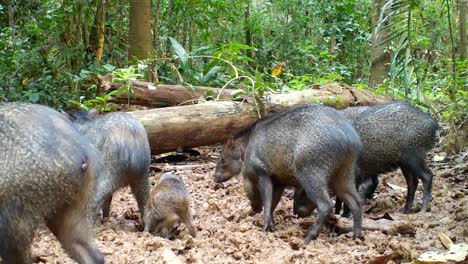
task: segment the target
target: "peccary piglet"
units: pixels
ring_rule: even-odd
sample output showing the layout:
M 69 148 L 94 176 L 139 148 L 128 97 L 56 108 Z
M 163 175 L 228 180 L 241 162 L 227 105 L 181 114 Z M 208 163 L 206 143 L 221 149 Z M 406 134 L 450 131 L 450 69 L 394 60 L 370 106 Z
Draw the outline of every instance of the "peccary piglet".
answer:
M 361 237 L 362 219 L 361 207 L 355 186 L 353 173 L 356 158 L 361 148 L 361 142 L 356 132 L 343 114 L 332 108 L 315 104 L 310 104 L 280 112 L 259 120 L 254 124 L 238 133 L 225 144 L 215 172 L 215 181 L 224 180 L 242 172 L 244 183 L 244 189 L 251 203 L 253 210 L 259 212 L 263 205 L 264 216 L 264 231 L 271 231 L 273 227 L 272 213 L 277 205 L 286 186 L 304 189 L 308 199 L 317 204 L 318 214 L 316 222 L 309 229 L 305 239 L 305 244 L 318 236 L 321 228 L 332 209 L 332 202 L 328 190 L 330 189 L 348 205 L 352 210 L 354 218 L 354 238 Z
M 360 136 L 363 143 L 363 149 L 358 160 L 356 173 L 358 184 L 362 182 L 362 195 L 364 199 L 372 195 L 378 183 L 377 177 L 379 174 L 392 171 L 399 167 L 402 171 L 408 186 L 406 201 L 403 213 L 409 213 L 413 207 L 415 192 L 420 178 L 424 189 L 421 209 L 422 213 L 427 210 L 431 199 L 431 194 L 433 174 L 425 162 L 425 156 L 434 146 L 436 138 L 436 132 L 439 127 L 437 121 L 419 109 L 406 102 L 393 102 L 376 106 L 364 111 L 353 120 L 353 125 Z
M 120 188 L 130 185 L 132 193 L 136 199 L 142 220 L 144 213 L 144 208 L 147 202 L 149 191 L 149 167 L 151 160 L 150 148 L 147 134 L 145 129 L 141 123 L 128 114 L 123 112 L 114 112 L 100 116 L 96 109 L 93 109 L 88 112 L 76 112 L 71 114 L 71 118 L 83 133 L 89 137 L 91 141 L 101 153 L 104 163 L 104 174 L 97 179 L 96 192 L 93 203 L 94 213 L 98 214 L 102 208 L 103 217 L 108 217 L 110 212 L 110 207 L 113 193 Z
M 89 204 L 96 177 L 100 177 L 102 170 L 102 162 L 95 147 L 80 133 L 68 119 L 58 112 L 44 106 L 21 103 L 0 103 L 0 262 L 7 263 L 32 263 L 30 248 L 34 233 L 38 225 L 44 222 L 57 238 L 67 253 L 79 263 L 104 263 L 104 256 L 95 245 Z
M 171 173 L 165 173 L 161 176 L 159 184 L 152 190 L 145 211 L 144 221 L 145 223 L 145 231 L 159 235 L 165 238 L 168 238 L 174 226 L 179 220 L 185 224 L 189 231 L 192 237 L 196 237 L 196 232 L 192 222 L 192 217 L 190 213 L 190 196 L 187 190 L 181 181 L 176 176 Z

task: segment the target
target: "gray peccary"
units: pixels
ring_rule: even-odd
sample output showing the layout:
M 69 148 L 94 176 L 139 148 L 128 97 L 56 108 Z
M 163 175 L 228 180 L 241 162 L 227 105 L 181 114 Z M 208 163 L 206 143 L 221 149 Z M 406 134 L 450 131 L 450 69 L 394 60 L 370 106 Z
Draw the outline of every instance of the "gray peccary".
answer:
M 97 110 L 93 109 L 88 112 L 75 112 L 70 115 L 71 119 L 79 126 L 80 131 L 89 137 L 91 141 L 101 153 L 104 163 L 104 174 L 97 180 L 96 189 L 96 193 L 93 204 L 96 215 L 102 208 L 103 217 L 108 217 L 110 212 L 110 207 L 113 193 L 120 188 L 130 185 L 133 194 L 137 202 L 141 217 L 143 219 L 145 205 L 146 205 L 149 193 L 149 167 L 151 160 L 150 148 L 147 134 L 145 129 L 141 123 L 128 114 L 123 112 L 114 112 L 103 115 L 99 115 Z
M 104 256 L 95 245 L 90 208 L 91 196 L 96 178 L 102 174 L 102 162 L 95 147 L 75 127 L 70 121 L 61 114 L 45 106 L 21 103 L 0 103 L 0 260 L 7 264 L 14 263 L 32 263 L 30 248 L 34 233 L 38 225 L 45 222 L 47 226 L 58 239 L 67 253 L 79 263 L 104 263 Z
M 354 238 L 361 237 L 362 219 L 361 206 L 354 182 L 354 165 L 361 147 L 361 142 L 356 132 L 343 114 L 332 108 L 315 104 L 309 104 L 280 112 L 259 120 L 247 128 L 239 132 L 225 144 L 215 172 L 215 182 L 218 177 L 225 179 L 243 172 L 244 188 L 254 211 L 258 212 L 264 207 L 264 231 L 271 231 L 273 226 L 272 214 L 280 199 L 285 187 L 290 186 L 304 189 L 307 197 L 317 205 L 318 211 L 318 217 L 315 223 L 309 229 L 305 240 L 306 244 L 318 236 L 321 228 L 332 209 L 332 202 L 328 192 L 329 188 L 351 208 L 354 218 Z
M 372 195 L 378 183 L 377 177 L 379 174 L 392 171 L 399 167 L 402 171 L 408 186 L 406 202 L 403 212 L 408 214 L 413 206 L 415 193 L 419 179 L 422 181 L 424 190 L 421 209 L 422 213 L 427 210 L 431 199 L 431 194 L 433 174 L 425 162 L 425 156 L 434 146 L 436 138 L 436 132 L 439 126 L 436 120 L 419 109 L 406 102 L 392 102 L 372 107 L 364 111 L 355 118 L 352 123 L 361 138 L 363 145 L 363 149 L 358 159 L 356 177 L 363 190 L 362 197 L 364 199 Z M 302 214 L 307 210 L 301 207 Z M 338 200 L 336 205 L 340 207 Z M 343 215 L 347 215 L 346 209 Z
M 177 221 L 182 221 L 187 227 L 192 237 L 196 237 L 196 233 L 195 228 L 192 223 L 192 217 L 189 210 L 190 208 L 190 196 L 187 190 L 181 181 L 171 173 L 165 173 L 161 176 L 159 184 L 152 190 L 145 211 L 144 221 L 145 223 L 145 231 L 149 232 L 153 232 L 163 237 L 167 238 Z

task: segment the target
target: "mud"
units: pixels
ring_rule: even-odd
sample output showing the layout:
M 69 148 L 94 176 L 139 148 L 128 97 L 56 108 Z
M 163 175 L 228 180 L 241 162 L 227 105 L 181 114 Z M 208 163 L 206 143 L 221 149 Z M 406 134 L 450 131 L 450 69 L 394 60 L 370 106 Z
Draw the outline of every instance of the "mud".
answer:
M 423 252 L 431 250 L 445 250 L 437 235 L 440 231 L 449 236 L 455 243 L 468 242 L 468 181 L 467 177 L 468 149 L 461 153 L 440 159 L 445 156 L 438 147 L 427 158 L 434 173 L 433 196 L 430 212 L 405 215 L 400 212 L 404 205 L 406 194 L 406 184 L 399 170 L 382 176 L 375 199 L 365 206 L 365 218 L 377 217 L 387 213 L 394 219 L 407 222 L 417 230 L 415 235 L 399 235 L 391 236 L 379 231 L 364 231 L 364 240 L 353 240 L 346 234 L 337 235 L 330 224 L 324 228 L 318 239 L 305 246 L 303 240 L 310 219 L 299 219 L 292 213 L 292 190 L 287 190 L 274 214 L 275 232 L 265 233 L 261 230 L 262 222 L 262 214 L 251 215 L 249 202 L 244 196 L 240 177 L 234 178 L 228 182 L 220 184 L 213 183 L 212 179 L 216 162 L 219 155 L 219 147 L 208 147 L 197 149 L 201 154 L 175 163 L 153 163 L 152 168 L 165 168 L 173 166 L 179 169 L 176 173 L 182 180 L 191 194 L 194 223 L 197 229 L 197 237 L 193 240 L 184 225 L 180 226 L 171 240 L 156 237 L 148 233 L 139 231 L 137 205 L 128 188 L 123 189 L 115 194 L 112 204 L 110 217 L 97 225 L 96 230 L 97 244 L 105 255 L 106 263 L 320 263 L 367 263 L 380 257 L 392 260 L 378 263 L 392 263 L 409 262 Z M 35 263 L 74 263 L 64 252 L 57 240 L 44 226 L 37 230 L 32 246 Z M 157 182 L 161 172 L 153 171 L 150 178 L 153 185 Z M 421 202 L 422 187 L 420 183 L 416 197 L 418 206 Z M 315 212 L 311 218 L 315 220 Z

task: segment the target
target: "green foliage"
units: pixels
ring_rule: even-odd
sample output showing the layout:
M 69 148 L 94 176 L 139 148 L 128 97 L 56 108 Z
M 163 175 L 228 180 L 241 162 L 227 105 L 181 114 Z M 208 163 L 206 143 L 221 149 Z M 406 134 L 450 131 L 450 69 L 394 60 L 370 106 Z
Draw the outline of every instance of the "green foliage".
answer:
M 122 93 L 132 94 L 130 80 L 142 78 L 170 84 L 199 85 L 233 89 L 236 97 L 254 96 L 260 112 L 262 107 L 258 98 L 266 93 L 308 89 L 315 83 L 345 82 L 361 89 L 367 89 L 370 70 L 371 33 L 389 30 L 390 34 L 382 42 L 392 56 L 389 74 L 377 92 L 408 99 L 452 122 L 461 122 L 466 119 L 467 61 L 456 60 L 458 26 L 454 0 L 389 0 L 381 11 L 378 28 L 372 28 L 370 17 L 373 0 L 319 1 L 278 1 L 161 0 L 158 8 L 152 0 L 152 14 L 160 13 L 157 29 L 158 36 L 153 37 L 154 57 L 144 61 L 127 61 L 129 9 L 128 1 L 118 0 L 110 2 L 105 25 L 105 42 L 101 65 L 95 65 L 90 45 L 97 1 L 45 0 L 30 1 L 17 0 L 13 26 L 9 24 L 7 3 L 0 0 L 0 101 L 27 101 L 46 104 L 61 108 L 71 104 L 82 108 L 97 107 L 105 111 L 112 110 L 108 100 L 110 96 Z M 113 81 L 126 83 L 123 88 L 108 95 L 99 88 L 96 76 L 113 73 Z M 217 99 L 217 94 L 207 93 L 206 99 Z

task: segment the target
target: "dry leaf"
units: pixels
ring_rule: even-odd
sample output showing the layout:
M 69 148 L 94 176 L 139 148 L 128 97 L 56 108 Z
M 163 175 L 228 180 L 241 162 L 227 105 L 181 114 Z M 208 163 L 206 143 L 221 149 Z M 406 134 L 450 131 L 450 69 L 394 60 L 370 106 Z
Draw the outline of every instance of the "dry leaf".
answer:
M 439 232 L 438 235 L 439 238 L 441 242 L 446 249 L 450 249 L 450 247 L 454 244 L 450 238 L 445 234 L 443 232 Z

